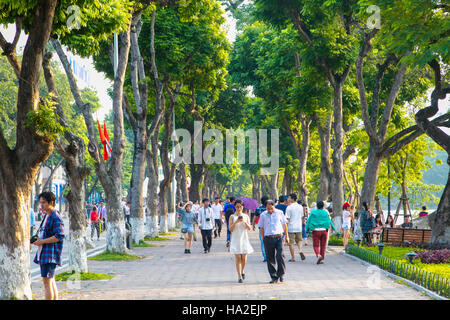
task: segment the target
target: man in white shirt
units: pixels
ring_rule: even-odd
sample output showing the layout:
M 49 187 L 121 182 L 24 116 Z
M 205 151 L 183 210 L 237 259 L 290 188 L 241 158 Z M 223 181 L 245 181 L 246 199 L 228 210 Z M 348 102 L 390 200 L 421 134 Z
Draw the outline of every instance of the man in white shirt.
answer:
M 214 236 L 214 238 L 217 238 L 217 234 L 220 238 L 220 234 L 222 229 L 222 224 L 223 208 L 219 202 L 220 198 L 216 196 L 214 203 L 210 206 L 213 211 L 213 215 L 215 223 Z
M 291 258 L 288 262 L 295 262 L 295 257 L 294 242 L 296 243 L 299 249 L 299 253 L 302 260 L 305 260 L 305 257 L 302 251 L 302 225 L 304 217 L 303 207 L 297 203 L 297 195 L 294 193 L 289 195 L 288 203 L 289 204 L 286 210 L 286 217 L 288 221 L 289 248 L 290 250 Z
M 202 200 L 203 206 L 204 207 L 200 208 L 198 214 L 199 228 L 201 231 L 204 249 L 204 253 L 209 253 L 212 243 L 212 231 L 214 227 L 215 222 L 214 221 L 213 210 L 209 206 L 209 199 L 206 198 Z
M 195 200 L 193 205 L 192 206 L 192 211 L 196 216 L 198 220 L 198 212 L 200 208 L 199 201 L 200 200 Z M 194 241 L 197 241 L 196 232 L 196 224 L 194 221 L 193 226 L 194 230 L 193 237 Z

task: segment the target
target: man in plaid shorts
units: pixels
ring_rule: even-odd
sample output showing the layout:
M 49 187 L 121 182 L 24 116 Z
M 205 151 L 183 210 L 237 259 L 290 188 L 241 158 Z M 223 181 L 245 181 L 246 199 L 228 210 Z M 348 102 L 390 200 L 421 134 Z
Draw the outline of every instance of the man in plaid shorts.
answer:
M 39 247 L 34 260 L 35 263 L 40 265 L 45 291 L 45 296 L 46 300 L 58 300 L 58 292 L 54 278 L 55 269 L 57 265 L 61 266 L 61 260 L 64 236 L 64 226 L 63 221 L 59 214 L 55 209 L 56 196 L 51 192 L 44 192 L 39 195 L 41 210 L 45 213 L 38 232 L 38 238 L 33 244 Z

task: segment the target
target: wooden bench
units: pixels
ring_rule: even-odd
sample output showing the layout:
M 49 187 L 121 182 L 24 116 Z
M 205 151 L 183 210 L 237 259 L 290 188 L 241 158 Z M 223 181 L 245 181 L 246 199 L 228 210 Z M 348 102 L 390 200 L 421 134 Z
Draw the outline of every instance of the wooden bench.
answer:
M 383 243 L 390 243 L 409 242 L 413 242 L 420 243 L 429 242 L 431 237 L 431 230 L 425 229 L 414 229 L 392 228 L 383 228 L 382 234 L 381 238 Z

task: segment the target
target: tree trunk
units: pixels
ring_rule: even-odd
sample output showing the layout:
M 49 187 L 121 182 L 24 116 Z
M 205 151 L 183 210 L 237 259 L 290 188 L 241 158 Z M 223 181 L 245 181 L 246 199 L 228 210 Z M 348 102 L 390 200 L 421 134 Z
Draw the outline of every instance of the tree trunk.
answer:
M 373 142 L 371 140 L 370 144 L 368 157 L 364 174 L 364 179 L 361 194 L 360 203 L 367 202 L 371 211 L 374 207 L 374 202 L 376 191 L 377 181 L 381 164 L 383 158 L 378 153 L 379 148 L 375 147 Z
M 430 242 L 433 243 L 446 244 L 450 244 L 450 171 L 449 171 L 447 183 L 441 198 L 436 212 L 433 216 L 433 220 L 431 221 L 432 231 Z M 450 167 L 450 156 L 447 161 Z
M 151 137 L 151 151 L 147 150 L 146 154 L 147 162 L 148 174 L 147 203 L 147 235 L 151 237 L 156 237 L 159 232 L 158 209 L 158 191 L 157 193 L 158 185 L 158 149 L 157 145 L 158 141 L 158 135 L 156 134 Z M 156 132 L 159 132 L 159 124 L 158 124 Z
M 200 201 L 199 185 L 201 182 L 203 174 L 204 164 L 190 164 L 191 182 L 189 193 L 189 197 L 190 201 L 194 201 L 198 200 Z
M 181 196 L 183 201 L 189 201 L 189 195 L 187 189 L 187 183 L 186 170 L 186 166 L 184 162 L 181 162 L 179 166 L 179 168 L 181 175 L 181 182 L 180 186 L 181 190 Z
M 36 111 L 39 101 L 39 87 L 40 73 L 44 51 L 51 32 L 55 10 L 58 0 L 41 0 L 35 6 L 34 17 L 23 53 L 22 64 L 20 72 L 17 105 L 17 121 L 16 146 L 13 151 L 9 147 L 0 129 L 0 272 L 0 299 L 31 299 L 30 264 L 30 234 L 29 213 L 30 205 L 28 200 L 32 189 L 35 175 L 40 164 L 47 159 L 53 149 L 53 144 L 51 140 L 38 134 L 33 126 L 27 126 L 29 111 Z
M 49 92 L 53 94 L 52 98 L 55 103 L 55 112 L 60 116 L 59 123 L 67 129 L 64 136 L 70 144 L 66 145 L 59 139 L 55 144 L 57 150 L 65 161 L 65 169 L 68 179 L 68 183 L 65 188 L 69 190 L 66 197 L 69 205 L 69 271 L 74 271 L 77 273 L 88 272 L 87 264 L 86 245 L 86 233 L 85 198 L 84 181 L 91 171 L 86 165 L 85 154 L 86 146 L 83 140 L 71 132 L 61 105 L 52 71 L 50 67 L 50 63 L 53 53 L 47 52 L 44 57 L 43 63 L 44 75 Z
M 320 139 L 321 152 L 320 156 L 321 160 L 320 167 L 320 186 L 319 191 L 317 195 L 316 201 L 323 201 L 327 200 L 331 194 L 331 180 L 332 172 L 331 174 L 330 151 L 331 125 L 331 114 L 329 114 L 326 119 L 324 123 L 322 124 L 319 119 L 316 120 Z
M 332 189 L 333 216 L 342 216 L 344 195 L 343 192 L 343 164 L 344 162 L 342 149 L 344 142 L 343 117 L 342 106 L 342 96 L 343 82 L 335 83 L 334 94 L 334 99 L 333 103 L 334 107 L 334 121 L 333 125 L 334 131 L 334 138 L 332 158 L 333 160 Z

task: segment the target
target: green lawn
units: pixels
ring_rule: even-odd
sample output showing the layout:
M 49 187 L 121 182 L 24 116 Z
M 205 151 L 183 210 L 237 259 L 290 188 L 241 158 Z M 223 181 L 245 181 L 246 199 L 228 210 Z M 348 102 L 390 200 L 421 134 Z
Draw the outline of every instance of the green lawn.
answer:
M 426 251 L 420 248 L 404 247 L 393 247 L 387 246 L 383 248 L 383 253 L 382 255 L 393 259 L 398 260 L 404 263 L 409 263 L 409 260 L 404 256 L 409 252 L 416 250 L 421 251 Z M 414 264 L 415 266 L 424 270 L 438 274 L 450 278 L 450 263 L 440 264 L 427 264 L 420 262 L 420 259 L 415 259 Z M 365 249 L 376 253 L 380 253 L 378 247 L 362 247 Z
M 144 241 L 140 241 L 139 244 L 135 244 L 137 243 L 133 242 L 133 247 L 161 247 L 160 245 L 150 244 Z
M 94 280 L 109 280 L 115 277 L 114 275 L 102 274 L 93 273 L 89 272 L 85 273 L 80 273 L 79 275 L 79 279 L 74 273 L 70 272 L 63 272 L 65 273 L 58 274 L 54 277 L 56 281 L 79 280 L 83 281 Z
M 88 260 L 107 261 L 117 261 L 136 260 L 143 259 L 144 257 L 134 255 L 126 253 L 112 253 L 108 251 L 104 252 L 92 257 L 89 257 Z
M 146 241 L 163 241 L 170 240 L 170 239 L 165 237 L 161 237 L 157 236 L 158 237 L 151 237 L 147 236 L 143 239 Z

